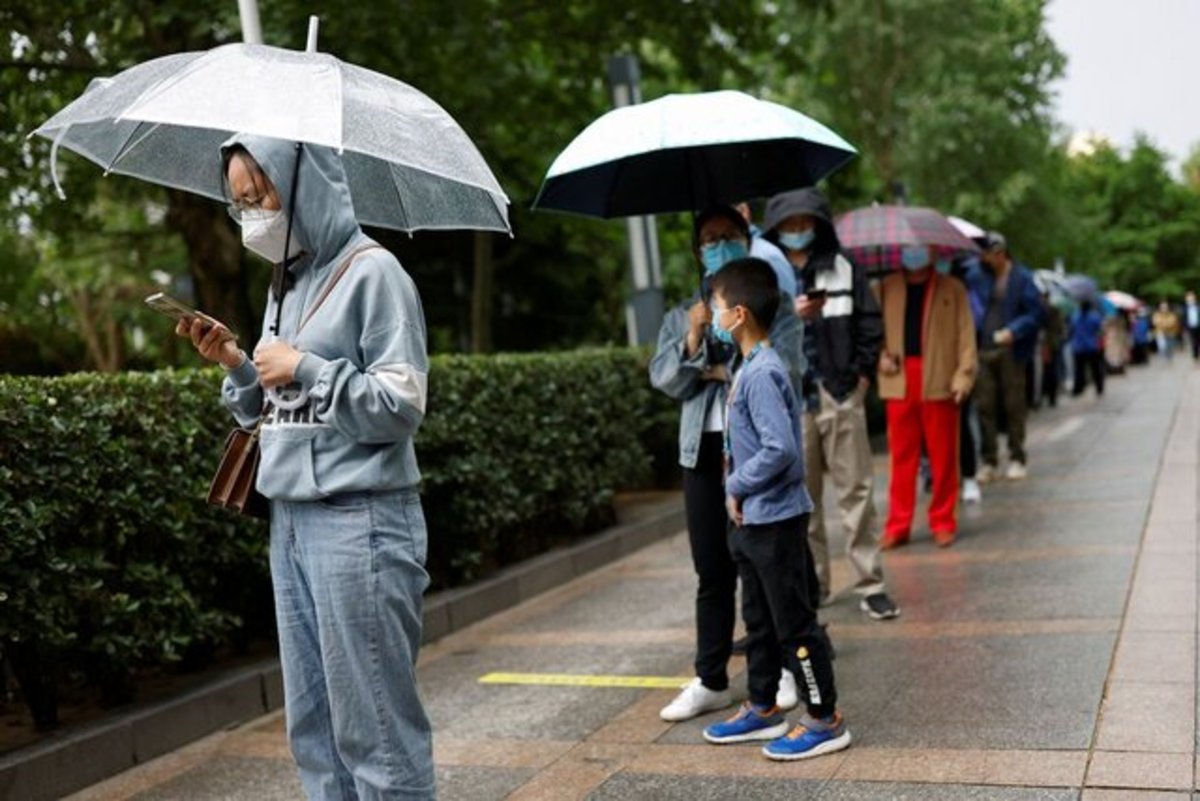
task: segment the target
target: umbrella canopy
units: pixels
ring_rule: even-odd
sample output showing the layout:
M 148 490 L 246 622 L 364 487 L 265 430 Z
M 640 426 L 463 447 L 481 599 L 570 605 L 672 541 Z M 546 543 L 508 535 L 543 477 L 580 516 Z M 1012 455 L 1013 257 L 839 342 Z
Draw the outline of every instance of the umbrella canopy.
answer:
M 1116 290 L 1111 290 L 1105 293 L 1104 297 L 1118 309 L 1125 311 L 1133 311 L 1144 305 L 1142 301 L 1128 293 Z
M 849 212 L 837 220 L 836 229 L 842 247 L 871 273 L 901 268 L 901 249 L 906 246 L 928 246 L 937 258 L 950 258 L 979 252 L 978 246 L 958 230 L 945 216 L 930 208 L 889 205 L 877 205 Z
M 111 78 L 95 79 L 84 93 L 32 133 L 52 140 L 52 169 L 60 146 L 79 153 L 107 170 L 225 201 L 219 157 L 220 144 L 237 132 L 337 148 L 342 154 L 356 215 L 361 223 L 405 231 L 457 228 L 509 231 L 506 196 L 471 140 L 444 109 L 413 87 L 322 53 L 293 51 L 262 45 L 230 44 L 207 51 L 171 55 L 137 65 Z
M 583 130 L 553 162 L 533 207 L 605 218 L 697 210 L 716 203 L 733 203 L 812 185 L 854 157 L 856 149 L 822 124 L 794 110 L 732 90 L 692 94 L 675 94 L 608 112 Z
M 1088 276 L 1079 274 L 1074 274 L 1066 277 L 1063 284 L 1064 288 L 1069 296 L 1076 302 L 1087 300 L 1095 301 L 1099 293 L 1098 286 L 1095 280 Z
M 987 236 L 987 231 L 981 227 L 960 217 L 950 215 L 947 219 L 956 229 L 966 237 L 973 240 L 981 240 Z

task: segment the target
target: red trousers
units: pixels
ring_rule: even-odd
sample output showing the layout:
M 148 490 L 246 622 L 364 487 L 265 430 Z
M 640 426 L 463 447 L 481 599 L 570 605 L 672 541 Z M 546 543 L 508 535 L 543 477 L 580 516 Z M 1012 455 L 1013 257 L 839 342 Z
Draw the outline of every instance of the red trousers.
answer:
M 884 536 L 890 540 L 907 540 L 910 535 L 915 514 L 918 475 L 922 444 L 929 457 L 933 482 L 929 518 L 930 531 L 943 535 L 957 533 L 957 506 L 959 482 L 959 407 L 952 400 L 926 401 L 922 399 L 922 360 L 918 356 L 905 360 L 906 382 L 906 396 L 904 400 L 889 400 L 886 404 L 890 458 L 891 464 L 889 493 L 890 501 Z

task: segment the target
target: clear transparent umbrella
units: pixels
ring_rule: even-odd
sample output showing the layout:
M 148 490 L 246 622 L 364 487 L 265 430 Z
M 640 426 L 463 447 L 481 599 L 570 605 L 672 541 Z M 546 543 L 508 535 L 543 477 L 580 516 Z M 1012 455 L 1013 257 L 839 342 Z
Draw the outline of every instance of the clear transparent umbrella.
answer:
M 412 86 L 315 51 L 315 35 L 309 53 L 259 45 L 235 44 L 163 57 L 130 68 L 113 77 L 94 79 L 85 92 L 31 134 L 52 140 L 52 167 L 57 187 L 57 151 L 63 147 L 82 155 L 107 170 L 224 201 L 218 152 L 221 142 L 238 132 L 337 148 L 342 153 L 356 214 L 361 223 L 404 231 L 463 228 L 509 232 L 508 199 L 470 138 L 443 108 Z

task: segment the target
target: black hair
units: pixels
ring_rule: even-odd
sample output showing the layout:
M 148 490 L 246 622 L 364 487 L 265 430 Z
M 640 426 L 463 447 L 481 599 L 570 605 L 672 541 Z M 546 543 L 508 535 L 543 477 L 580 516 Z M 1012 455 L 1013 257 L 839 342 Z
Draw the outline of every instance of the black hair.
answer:
M 1092 311 L 1094 307 L 1092 301 L 1086 299 L 1081 301 L 1080 305 L 1080 309 L 1082 313 L 1088 313 Z
M 232 200 L 232 193 L 228 177 L 229 166 L 235 156 L 241 156 L 249 163 L 250 169 L 262 175 L 267 177 L 261 166 L 246 147 L 238 142 L 222 149 L 220 185 L 226 200 Z
M 734 223 L 748 243 L 751 239 L 749 223 L 745 219 L 734 207 L 726 205 L 714 205 L 703 210 L 695 216 L 693 226 L 693 235 L 692 239 L 693 249 L 698 251 L 700 247 L 700 233 L 704 225 L 711 220 L 723 217 Z
M 780 291 L 777 277 L 771 266 L 762 259 L 751 257 L 730 262 L 711 278 L 712 292 L 721 294 L 730 308 L 744 306 L 750 315 L 763 330 L 769 330 L 775 319 L 779 307 Z

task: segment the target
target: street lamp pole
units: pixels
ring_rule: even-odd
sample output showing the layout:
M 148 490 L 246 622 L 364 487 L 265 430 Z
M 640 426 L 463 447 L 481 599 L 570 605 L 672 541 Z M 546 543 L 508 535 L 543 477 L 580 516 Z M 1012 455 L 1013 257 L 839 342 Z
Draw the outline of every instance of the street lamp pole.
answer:
M 626 320 L 628 339 L 631 346 L 651 344 L 656 341 L 658 331 L 663 315 L 663 300 L 661 267 L 655 220 L 653 216 L 628 217 L 626 221 L 629 243 L 632 290 L 626 304 Z M 633 55 L 625 54 L 611 57 L 609 61 L 609 81 L 614 107 L 619 108 L 641 102 L 640 75 L 637 59 Z

